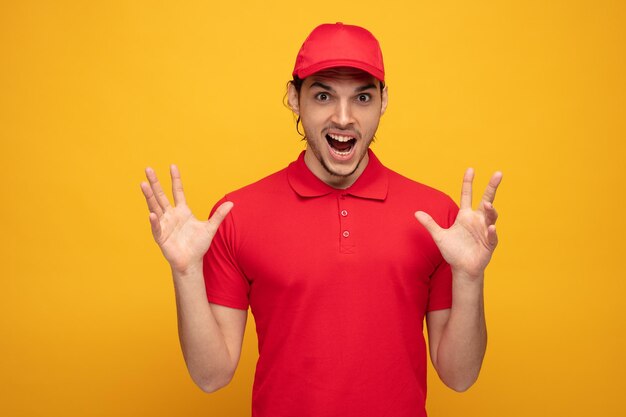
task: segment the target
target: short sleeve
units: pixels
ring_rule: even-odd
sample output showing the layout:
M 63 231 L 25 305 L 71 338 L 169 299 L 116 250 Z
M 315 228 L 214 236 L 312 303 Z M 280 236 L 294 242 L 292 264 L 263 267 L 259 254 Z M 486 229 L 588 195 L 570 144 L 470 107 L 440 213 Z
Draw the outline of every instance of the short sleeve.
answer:
M 236 236 L 235 221 L 236 205 L 224 219 L 212 241 L 209 249 L 204 257 L 203 266 L 204 278 L 208 302 L 233 308 L 247 310 L 249 306 L 249 295 L 250 285 L 237 262 L 236 249 Z M 229 201 L 225 196 L 212 208 L 211 216 L 223 202 Z
M 436 268 L 430 279 L 428 304 L 427 304 L 426 312 L 451 308 L 452 304 L 452 274 L 450 265 L 442 258 L 440 263 Z M 448 204 L 447 209 L 442 214 L 438 223 L 445 228 L 449 228 L 454 222 L 459 210 L 458 206 L 448 197 Z

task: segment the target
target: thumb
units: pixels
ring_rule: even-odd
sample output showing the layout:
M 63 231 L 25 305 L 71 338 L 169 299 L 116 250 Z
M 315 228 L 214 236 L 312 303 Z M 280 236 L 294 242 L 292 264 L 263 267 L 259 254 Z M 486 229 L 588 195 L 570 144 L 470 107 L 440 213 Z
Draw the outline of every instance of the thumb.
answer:
M 422 211 L 417 211 L 415 214 L 416 219 L 426 228 L 433 238 L 441 231 L 441 228 L 430 215 Z
M 219 226 L 230 211 L 234 204 L 228 201 L 221 204 L 216 210 L 212 216 L 211 216 L 206 224 L 208 233 L 212 236 L 216 233 Z

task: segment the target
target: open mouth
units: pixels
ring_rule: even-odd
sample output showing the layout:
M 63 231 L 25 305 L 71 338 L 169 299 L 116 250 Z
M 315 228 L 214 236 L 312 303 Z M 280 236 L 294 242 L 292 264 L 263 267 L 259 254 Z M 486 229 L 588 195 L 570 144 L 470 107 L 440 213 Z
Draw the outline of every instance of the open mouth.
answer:
M 347 136 L 332 134 L 327 134 L 325 137 L 332 151 L 336 154 L 340 156 L 349 156 L 356 142 L 355 138 L 351 136 Z

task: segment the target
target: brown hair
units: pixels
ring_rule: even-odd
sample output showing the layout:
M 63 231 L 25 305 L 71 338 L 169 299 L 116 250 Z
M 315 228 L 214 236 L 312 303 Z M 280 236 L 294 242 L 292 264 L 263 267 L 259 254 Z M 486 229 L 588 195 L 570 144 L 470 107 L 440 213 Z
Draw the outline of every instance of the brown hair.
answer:
M 287 82 L 287 90 L 283 99 L 283 103 L 286 107 L 290 108 L 287 102 L 287 100 L 289 85 L 292 84 L 296 90 L 299 96 L 303 81 L 304 80 L 294 75 L 293 79 Z M 298 134 L 304 139 L 306 138 L 305 134 L 300 131 L 301 118 L 298 114 L 296 121 L 296 129 Z

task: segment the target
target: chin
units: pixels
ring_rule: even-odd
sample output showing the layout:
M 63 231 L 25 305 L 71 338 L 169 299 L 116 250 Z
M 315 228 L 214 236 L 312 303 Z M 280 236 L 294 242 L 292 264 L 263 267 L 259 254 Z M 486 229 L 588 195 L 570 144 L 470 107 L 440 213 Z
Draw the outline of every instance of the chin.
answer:
M 358 158 L 356 155 L 349 161 L 345 161 L 341 162 L 335 161 L 330 155 L 324 163 L 324 167 L 331 175 L 343 178 L 349 177 L 355 173 L 358 169 L 363 159 L 364 155 L 360 155 Z

